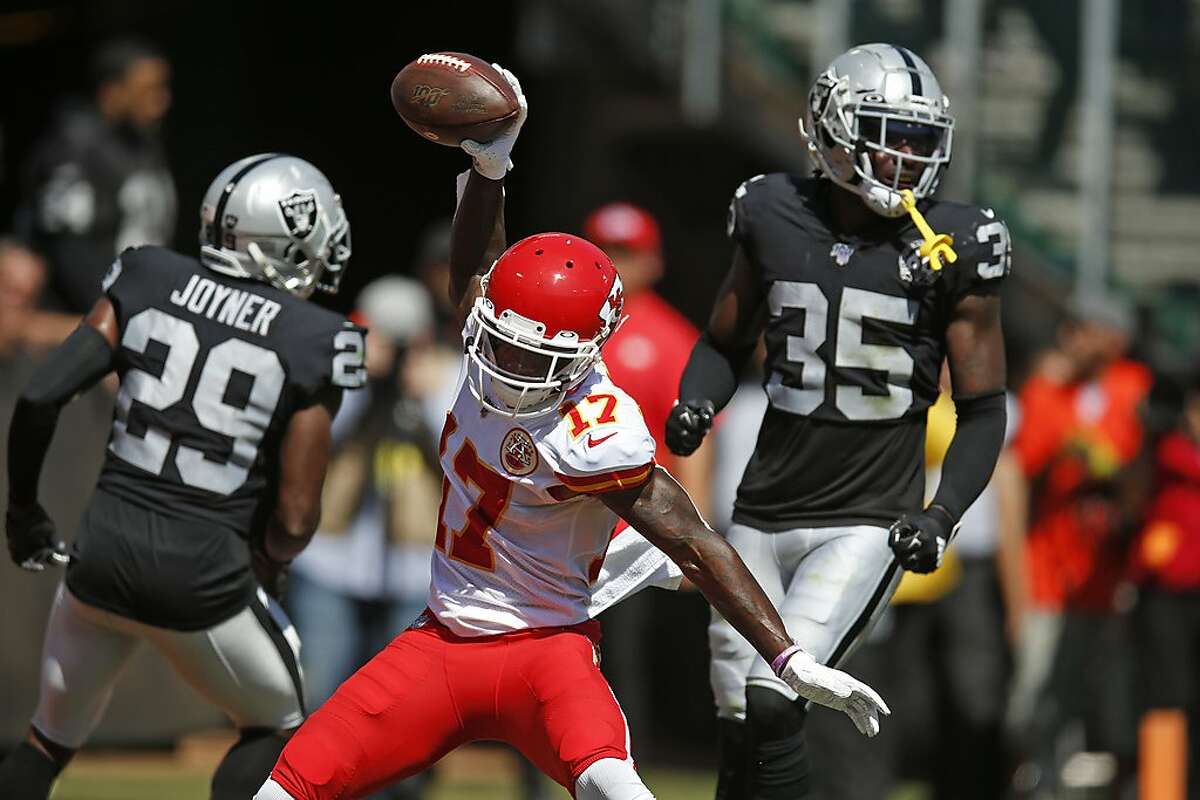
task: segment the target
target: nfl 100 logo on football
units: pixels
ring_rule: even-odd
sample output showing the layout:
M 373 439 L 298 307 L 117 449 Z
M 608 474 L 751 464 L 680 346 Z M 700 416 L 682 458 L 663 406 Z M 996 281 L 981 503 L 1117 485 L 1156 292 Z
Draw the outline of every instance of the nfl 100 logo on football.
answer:
M 529 433 L 520 428 L 514 428 L 507 433 L 502 441 L 500 449 L 500 460 L 506 471 L 517 477 L 522 477 L 533 473 L 538 465 L 538 456 L 536 447 Z
M 936 281 L 940 272 L 932 269 L 928 257 L 922 257 L 919 251 L 922 244 L 922 240 L 915 240 L 908 243 L 898 256 L 898 267 L 900 280 L 906 284 L 914 286 L 930 286 Z
M 285 225 L 290 235 L 295 238 L 303 239 L 312 234 L 317 222 L 317 197 L 315 191 L 309 190 L 296 190 L 288 197 L 279 201 L 278 205 Z

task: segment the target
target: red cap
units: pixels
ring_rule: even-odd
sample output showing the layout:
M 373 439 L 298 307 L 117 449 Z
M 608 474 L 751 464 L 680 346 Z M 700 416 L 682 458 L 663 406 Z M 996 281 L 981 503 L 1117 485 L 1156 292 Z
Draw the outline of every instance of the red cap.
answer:
M 661 241 L 658 223 L 649 212 L 628 202 L 617 202 L 602 206 L 590 214 L 584 224 L 585 235 L 591 240 L 601 246 L 619 246 L 635 250 L 659 250 Z

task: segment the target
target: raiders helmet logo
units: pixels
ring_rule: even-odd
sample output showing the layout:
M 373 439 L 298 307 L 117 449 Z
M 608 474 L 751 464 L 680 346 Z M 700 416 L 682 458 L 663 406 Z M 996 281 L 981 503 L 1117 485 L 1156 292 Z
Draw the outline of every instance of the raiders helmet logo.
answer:
M 533 473 L 538 465 L 538 456 L 536 447 L 529 433 L 520 428 L 514 428 L 507 433 L 502 441 L 500 449 L 500 460 L 507 473 L 517 477 L 522 477 Z
M 316 192 L 309 190 L 296 190 L 288 197 L 279 201 L 278 205 L 285 226 L 290 235 L 295 238 L 304 239 L 311 235 L 316 226 L 317 218 L 317 201 Z

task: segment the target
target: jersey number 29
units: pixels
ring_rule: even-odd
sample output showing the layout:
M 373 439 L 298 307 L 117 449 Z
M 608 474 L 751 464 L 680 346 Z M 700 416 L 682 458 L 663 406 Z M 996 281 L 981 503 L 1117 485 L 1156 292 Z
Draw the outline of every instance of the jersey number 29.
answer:
M 231 337 L 208 351 L 192 393 L 191 405 L 195 420 L 205 429 L 231 440 L 230 453 L 223 464 L 213 460 L 201 450 L 179 442 L 174 461 L 183 484 L 225 495 L 233 493 L 245 482 L 282 393 L 286 376 L 276 352 L 244 340 Z M 167 347 L 162 370 L 158 377 L 139 369 L 130 369 L 124 374 L 117 400 L 113 435 L 109 446 L 112 452 L 123 460 L 152 473 L 161 474 L 173 442 L 165 430 L 150 424 L 138 435 L 129 430 L 129 417 L 134 401 L 163 413 L 184 399 L 201 347 L 193 324 L 155 308 L 147 308 L 128 319 L 121 341 L 122 346 L 138 353 L 145 353 L 151 340 Z M 235 372 L 251 378 L 244 404 L 231 404 L 226 396 Z

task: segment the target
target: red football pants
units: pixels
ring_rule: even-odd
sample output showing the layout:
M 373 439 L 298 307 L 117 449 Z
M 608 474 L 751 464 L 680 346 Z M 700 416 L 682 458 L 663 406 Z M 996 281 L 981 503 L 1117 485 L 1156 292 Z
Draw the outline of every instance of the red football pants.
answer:
M 326 703 L 308 718 L 287 744 L 272 773 L 272 778 L 298 800 L 328 800 L 359 797 L 426 769 L 459 745 L 476 740 L 499 740 L 512 744 L 549 776 L 572 792 L 576 778 L 594 762 L 603 758 L 628 759 L 627 727 L 619 706 L 597 664 L 598 626 L 593 623 L 567 628 L 543 629 L 479 638 L 458 637 L 436 621 L 406 630 L 342 685 Z

